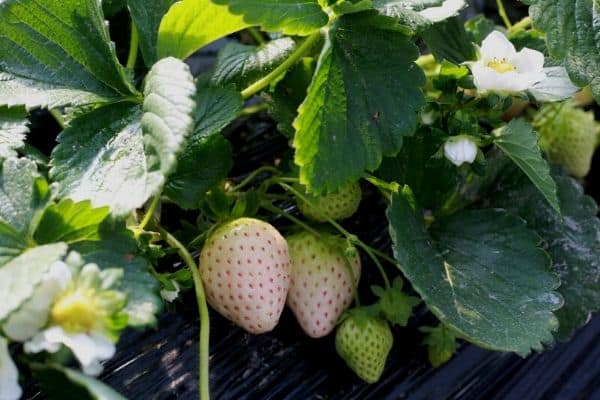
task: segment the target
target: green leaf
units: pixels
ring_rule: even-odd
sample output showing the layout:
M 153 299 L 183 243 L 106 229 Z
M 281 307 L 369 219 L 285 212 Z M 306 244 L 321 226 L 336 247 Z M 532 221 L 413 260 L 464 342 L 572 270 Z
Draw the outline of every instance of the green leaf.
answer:
M 93 111 L 73 121 L 58 137 L 59 145 L 54 149 L 50 174 L 53 180 L 59 183 L 60 194 L 75 201 L 90 200 L 95 207 L 110 206 L 114 215 L 123 216 L 140 207 L 162 188 L 166 178 L 176 166 L 176 156 L 182 147 L 193 122 L 191 117 L 195 104 L 191 97 L 196 91 L 188 68 L 181 62 L 171 58 L 162 60 L 156 64 L 146 78 L 144 109 L 143 118 L 139 106 L 110 105 Z
M 423 344 L 427 345 L 428 351 L 428 358 L 433 367 L 438 367 L 450 360 L 458 347 L 455 334 L 443 324 L 440 324 L 436 327 L 422 327 L 419 329 L 427 334 L 423 341 Z
M 271 32 L 280 31 L 287 35 L 295 35 L 306 36 L 327 24 L 329 18 L 316 0 L 211 0 L 215 3 L 228 6 L 230 13 L 242 16 L 244 21 L 250 25 L 260 25 L 263 30 Z
M 134 22 L 139 34 L 140 48 L 146 65 L 150 67 L 158 60 L 157 53 L 157 47 L 159 27 L 164 16 L 175 1 L 176 0 L 155 0 L 151 1 L 141 0 L 127 0 L 127 2 L 132 20 Z
M 537 136 L 534 132 L 532 126 L 520 118 L 512 121 L 507 125 L 495 131 L 495 137 L 494 142 L 503 152 L 513 160 L 529 178 L 543 195 L 548 202 L 556 211 L 560 213 L 560 206 L 558 201 L 556 185 L 550 174 L 550 169 L 546 161 L 542 158 L 541 151 L 537 142 Z
M 200 88 L 196 97 L 197 108 L 194 115 L 195 121 L 194 131 L 187 140 L 185 147 L 179 158 L 177 169 L 169 178 L 164 191 L 165 195 L 185 209 L 195 208 L 208 190 L 227 176 L 228 172 L 233 166 L 231 145 L 219 133 L 222 129 L 238 116 L 242 106 L 242 102 L 239 92 L 232 89 L 214 88 Z
M 431 310 L 442 322 L 466 339 L 485 348 L 503 351 L 512 351 L 522 355 L 528 354 L 532 349 L 541 351 L 543 343 L 550 343 L 553 338 L 551 332 L 559 326 L 557 320 L 552 312 L 562 305 L 562 298 L 553 291 L 559 284 L 558 278 L 549 270 L 549 256 L 538 247 L 539 237 L 525 227 L 524 221 L 501 210 L 472 210 L 460 212 L 440 221 L 433 232 L 435 242 L 426 230 L 422 212 L 415 204 L 409 189 L 394 194 L 388 212 L 388 217 L 395 256 L 403 273 Z
M 197 50 L 216 40 L 243 29 L 251 25 L 244 21 L 243 17 L 231 14 L 225 6 L 215 4 L 209 0 L 184 0 L 174 4 L 164 17 L 159 27 L 158 42 L 158 58 L 163 58 L 169 56 L 185 59 Z
M 25 251 L 21 254 L 7 261 L 0 265 L 0 296 L 3 300 L 0 303 L 0 322 L 6 319 L 10 314 L 16 310 L 31 297 L 35 289 L 42 280 L 46 273 L 54 262 L 61 260 L 66 253 L 67 249 L 67 245 L 63 243 L 55 243 L 50 245 L 34 247 Z
M 99 240 L 99 229 L 101 225 L 109 216 L 109 207 L 93 209 L 90 201 L 76 203 L 69 199 L 65 199 L 57 204 L 52 205 L 47 208 L 42 217 L 34 236 L 36 243 L 42 243 L 63 242 L 71 244 L 87 240 Z
M 554 270 L 561 279 L 561 285 L 558 290 L 565 300 L 565 306 L 556 312 L 560 324 L 557 339 L 567 340 L 575 330 L 588 322 L 591 313 L 600 309 L 600 254 L 598 250 L 598 239 L 600 235 L 600 220 L 596 217 L 598 209 L 594 199 L 584 195 L 581 186 L 564 172 L 557 172 L 553 174 L 557 184 L 562 216 L 547 204 L 539 192 L 523 173 L 513 167 L 504 169 L 494 183 L 494 188 L 486 196 L 484 204 L 494 207 L 503 207 L 526 220 L 529 228 L 535 230 L 543 239 L 544 248 L 552 257 Z
M 3 162 L 0 178 L 0 218 L 26 239 L 32 237 L 33 232 L 36 228 L 43 211 L 49 203 L 50 195 L 48 185 L 44 179 L 39 176 L 35 163 L 26 159 L 9 158 Z
M 418 57 L 418 50 L 393 20 L 368 12 L 345 15 L 339 18 L 330 30 L 306 99 L 299 109 L 299 114 L 293 125 L 297 131 L 294 141 L 296 152 L 296 162 L 300 167 L 300 181 L 314 191 L 333 191 L 348 182 L 358 179 L 365 170 L 372 171 L 378 167 L 384 155 L 389 156 L 396 154 L 402 147 L 403 136 L 412 135 L 417 125 L 417 113 L 425 103 L 420 87 L 425 82 L 423 72 L 412 62 Z
M 258 47 L 232 43 L 228 44 L 220 51 L 214 71 L 211 78 L 211 85 L 220 86 L 226 86 L 233 83 L 238 90 L 242 90 L 247 86 L 273 70 L 287 58 L 296 49 L 296 42 L 290 38 L 283 38 L 268 42 L 266 45 Z
M 39 107 L 53 107 L 113 101 L 136 94 L 135 90 L 126 77 L 124 70 L 119 64 L 104 21 L 99 1 L 81 0 L 46 0 L 42 3 L 35 0 L 5 0 L 0 5 L 0 105 L 24 105 L 28 108 Z
M 9 108 L 7 107 L 0 107 L 0 160 L 7 158 L 17 156 L 16 150 L 20 149 L 25 144 L 26 134 L 28 131 L 28 124 L 27 113 L 25 109 L 20 107 Z
M 407 26 L 413 30 L 418 31 L 429 27 L 434 23 L 442 21 L 453 16 L 457 15 L 460 10 L 466 6 L 465 1 L 447 0 L 373 0 L 373 7 L 383 15 L 398 19 L 402 24 Z
M 436 59 L 440 62 L 444 59 L 458 65 L 466 61 L 473 60 L 476 58 L 475 49 L 471 42 L 471 40 L 465 29 L 461 19 L 455 17 L 434 25 L 424 31 L 421 35 L 427 46 Z
M 96 379 L 69 368 L 54 364 L 47 365 L 35 363 L 30 365 L 34 373 L 35 378 L 40 382 L 45 393 L 50 400 L 62 400 L 66 399 L 89 400 L 125 400 L 125 398 L 103 383 Z
M 600 56 L 600 7 L 596 0 L 527 0 L 523 2 L 531 5 L 529 12 L 532 18 L 535 27 L 546 32 L 546 40 L 550 54 L 554 59 L 565 60 L 565 65 L 573 82 L 581 86 L 589 85 L 596 100 L 600 102 Z
M 289 138 L 293 138 L 295 131 L 293 124 L 298 114 L 297 110 L 306 97 L 308 88 L 311 82 L 316 66 L 316 59 L 309 57 L 305 57 L 286 73 L 285 77 L 278 82 L 274 90 L 262 93 L 268 103 L 269 113 L 273 119 L 277 122 L 277 128 L 282 134 Z
M 102 5 L 103 13 L 106 18 L 111 17 L 119 12 L 124 8 L 126 4 L 126 0 L 102 0 Z

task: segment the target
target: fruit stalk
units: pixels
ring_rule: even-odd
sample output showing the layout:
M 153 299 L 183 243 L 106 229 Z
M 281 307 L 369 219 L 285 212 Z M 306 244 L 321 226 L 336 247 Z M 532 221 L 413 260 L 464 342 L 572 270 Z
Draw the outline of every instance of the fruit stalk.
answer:
M 131 28 L 131 32 L 130 45 L 128 57 L 126 65 L 126 68 L 130 69 L 134 69 L 137 61 L 139 45 L 139 34 L 137 28 L 132 21 Z
M 210 323 L 207 304 L 203 285 L 200 276 L 198 268 L 192 256 L 182 244 L 172 235 L 163 228 L 158 226 L 158 230 L 164 240 L 172 247 L 177 249 L 178 253 L 190 270 L 192 274 L 196 296 L 200 317 L 199 365 L 199 386 L 200 400 L 210 400 L 209 379 L 209 349 Z

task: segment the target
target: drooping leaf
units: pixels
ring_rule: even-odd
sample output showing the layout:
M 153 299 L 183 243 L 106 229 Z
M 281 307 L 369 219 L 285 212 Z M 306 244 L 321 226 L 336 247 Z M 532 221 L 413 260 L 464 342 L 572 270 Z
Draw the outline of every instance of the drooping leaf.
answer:
M 48 185 L 44 179 L 39 176 L 35 163 L 26 159 L 9 158 L 3 161 L 0 178 L 0 220 L 4 221 L 27 240 L 32 237 L 33 233 L 36 228 L 42 213 L 48 204 L 50 197 Z
M 528 91 L 530 95 L 532 95 L 537 102 L 554 102 L 569 99 L 579 90 L 571 81 L 565 68 L 561 66 L 553 67 L 544 68 L 547 78 L 533 85 Z
M 290 38 L 282 38 L 268 42 L 266 45 L 260 47 L 243 45 L 236 43 L 232 43 L 228 44 L 220 51 L 214 71 L 211 78 L 211 84 L 218 86 L 226 86 L 233 83 L 237 89 L 241 90 L 261 77 L 269 73 L 286 59 L 294 50 L 296 46 L 295 41 Z
M 483 203 L 488 206 L 505 208 L 526 220 L 528 227 L 536 231 L 542 238 L 544 247 L 552 257 L 553 268 L 562 281 L 558 290 L 565 300 L 565 306 L 556 312 L 560 325 L 556 337 L 561 340 L 567 340 L 575 330 L 585 324 L 589 319 L 591 313 L 600 309 L 600 220 L 596 217 L 598 209 L 593 199 L 584 195 L 581 186 L 563 172 L 556 172 L 552 174 L 557 185 L 562 216 L 546 203 L 537 189 L 521 171 L 513 167 L 503 169 L 492 185 L 492 190 L 486 193 Z
M 177 169 L 170 177 L 163 193 L 183 208 L 193 208 L 197 206 L 200 200 L 210 188 L 226 177 L 233 164 L 230 143 L 218 134 L 225 126 L 238 116 L 242 106 L 240 93 L 232 89 L 216 88 L 200 88 L 196 97 L 197 108 L 194 115 L 195 121 L 195 127 L 193 132 L 188 138 L 184 150 L 179 157 Z
M 0 296 L 3 300 L 0 303 L 0 322 L 6 319 L 10 314 L 16 310 L 31 297 L 35 289 L 39 284 L 53 263 L 62 259 L 67 250 L 67 245 L 63 243 L 53 243 L 55 244 L 34 247 L 26 250 L 19 255 L 3 263 L 0 267 Z
M 159 27 L 163 17 L 176 0 L 155 0 L 151 1 L 141 0 L 126 0 L 128 5 L 131 17 L 139 33 L 140 48 L 146 65 L 150 67 L 157 61 L 157 47 Z
M 420 87 L 424 82 L 423 72 L 413 63 L 419 51 L 393 20 L 369 12 L 345 15 L 339 18 L 330 30 L 306 99 L 299 109 L 299 114 L 294 123 L 297 132 L 294 141 L 296 162 L 300 167 L 300 181 L 314 191 L 333 191 L 346 183 L 359 178 L 364 171 L 372 171 L 378 167 L 384 155 L 394 155 L 401 149 L 403 137 L 413 134 L 417 123 L 417 113 L 425 102 Z
M 35 377 L 41 384 L 45 393 L 50 400 L 76 399 L 81 400 L 125 400 L 125 398 L 108 386 L 100 381 L 94 378 L 72 369 L 56 364 L 45 364 L 33 363 L 31 367 Z
M 226 6 L 216 4 L 208 0 L 184 0 L 174 4 L 164 17 L 159 27 L 158 42 L 158 59 L 169 56 L 184 59 L 189 57 L 193 52 L 216 40 L 252 25 L 245 21 L 242 16 L 234 15 L 229 12 Z
M 528 123 L 521 119 L 511 120 L 509 124 L 495 131 L 495 144 L 509 157 L 514 161 L 529 178 L 543 195 L 548 202 L 556 211 L 560 213 L 560 206 L 558 201 L 556 185 L 550 174 L 550 169 L 547 163 L 542 157 L 540 148 L 537 142 L 537 136 L 534 132 L 532 126 Z
M 461 18 L 454 17 L 434 25 L 426 29 L 421 35 L 431 52 L 440 63 L 444 59 L 458 65 L 466 61 L 473 60 L 476 58 L 475 49 L 471 42 L 471 40 L 465 29 Z
M 0 107 L 0 160 L 7 158 L 16 156 L 16 151 L 23 146 L 26 139 L 26 134 L 28 131 L 28 122 L 26 110 L 21 107 L 7 108 L 9 107 Z
M 274 32 L 280 31 L 288 35 L 307 35 L 317 30 L 326 24 L 329 18 L 319 4 L 319 0 L 211 0 L 215 3 L 228 6 L 230 13 L 242 16 L 244 21 L 250 25 L 259 25 L 266 31 Z
M 7 0 L 0 3 L 0 105 L 24 105 L 28 108 L 39 107 L 53 107 L 113 101 L 134 95 L 136 91 L 126 77 L 124 70 L 119 64 L 104 21 L 100 1 L 78 0 L 46 0 L 42 2 L 34 0 Z
M 95 207 L 110 206 L 114 215 L 123 216 L 142 205 L 162 188 L 166 178 L 176 166 L 176 156 L 182 147 L 189 130 L 192 126 L 192 114 L 195 102 L 191 99 L 196 89 L 188 70 L 181 61 L 165 59 L 155 66 L 146 79 L 146 86 L 143 118 L 139 106 L 110 105 L 93 111 L 73 121 L 58 137 L 59 144 L 53 151 L 51 178 L 59 183 L 60 196 L 70 198 L 75 201 L 90 200 Z
M 271 117 L 276 121 L 278 130 L 284 135 L 289 138 L 293 138 L 295 131 L 293 124 L 298 114 L 298 108 L 305 98 L 316 67 L 316 60 L 311 57 L 304 58 L 286 73 L 285 77 L 278 82 L 274 90 L 268 92 L 264 92 L 263 95 L 266 99 Z
M 581 86 L 589 85 L 596 100 L 600 102 L 600 53 L 600 6 L 596 0 L 523 0 L 524 3 L 531 5 L 529 11 L 535 27 L 546 32 L 547 45 L 551 56 L 556 59 L 565 61 L 565 65 L 573 82 Z
M 525 227 L 524 221 L 501 210 L 488 209 L 462 211 L 438 222 L 434 229 L 432 238 L 426 230 L 422 212 L 415 203 L 409 190 L 405 189 L 400 193 L 394 194 L 388 212 L 395 256 L 403 273 L 431 310 L 442 322 L 462 337 L 482 347 L 502 351 L 512 351 L 522 355 L 528 354 L 532 349 L 539 350 L 553 339 L 551 332 L 557 328 L 557 320 L 552 312 L 562 305 L 562 298 L 554 290 L 560 282 L 549 268 L 550 260 L 546 253 L 537 247 L 540 237 Z

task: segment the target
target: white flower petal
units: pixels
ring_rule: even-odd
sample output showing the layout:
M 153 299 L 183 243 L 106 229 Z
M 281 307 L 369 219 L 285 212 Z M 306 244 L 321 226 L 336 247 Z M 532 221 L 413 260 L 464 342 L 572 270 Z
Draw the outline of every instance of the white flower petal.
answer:
M 176 280 L 171 280 L 172 285 L 174 286 L 175 290 L 168 290 L 164 289 L 160 291 L 160 294 L 162 298 L 168 302 L 172 302 L 178 298 L 180 291 L 180 287 Z
M 516 54 L 515 46 L 508 40 L 504 34 L 498 31 L 493 31 L 484 39 L 480 50 L 483 61 L 486 63 L 495 58 L 500 59 L 504 58 L 510 60 L 514 58 Z
M 62 262 L 56 262 L 51 267 L 43 279 L 42 283 L 36 288 L 32 296 L 19 310 L 12 314 L 2 327 L 6 335 L 13 340 L 23 342 L 35 335 L 47 323 L 49 310 L 55 298 L 61 291 L 65 290 L 71 278 L 71 273 L 67 265 Z
M 18 370 L 10 355 L 8 347 L 8 343 L 6 339 L 0 336 L 0 400 L 16 400 L 20 398 L 22 394 L 22 390 L 18 383 Z
M 43 351 L 54 352 L 58 351 L 63 344 L 71 350 L 80 363 L 84 373 L 91 375 L 99 375 L 102 371 L 102 367 L 101 362 L 105 361 L 113 357 L 116 350 L 115 346 L 108 338 L 103 335 L 98 333 L 86 334 L 79 333 L 75 334 L 70 334 L 66 332 L 60 327 L 54 326 L 38 334 L 30 341 L 25 344 L 24 348 L 26 352 L 33 353 Z
M 539 51 L 527 48 L 523 48 L 511 61 L 516 68 L 519 73 L 538 72 L 542 70 L 544 65 L 544 55 Z
M 423 10 L 419 12 L 421 16 L 428 19 L 433 22 L 438 22 L 444 20 L 448 18 L 456 15 L 462 9 L 466 7 L 466 3 L 465 0 L 445 0 L 441 6 L 435 7 L 430 7 Z
M 444 154 L 447 159 L 458 167 L 464 163 L 472 163 L 476 158 L 478 151 L 477 145 L 470 139 L 463 137 L 456 138 L 451 138 L 444 144 Z

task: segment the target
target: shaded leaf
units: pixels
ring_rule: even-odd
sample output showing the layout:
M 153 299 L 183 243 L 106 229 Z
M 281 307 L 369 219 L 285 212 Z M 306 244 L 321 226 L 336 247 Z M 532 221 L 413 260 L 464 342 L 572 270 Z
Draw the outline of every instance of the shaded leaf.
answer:
M 157 44 L 159 27 L 163 17 L 176 0 L 154 0 L 150 1 L 142 0 L 127 0 L 128 5 L 131 17 L 139 33 L 140 48 L 146 65 L 150 67 L 157 61 Z

